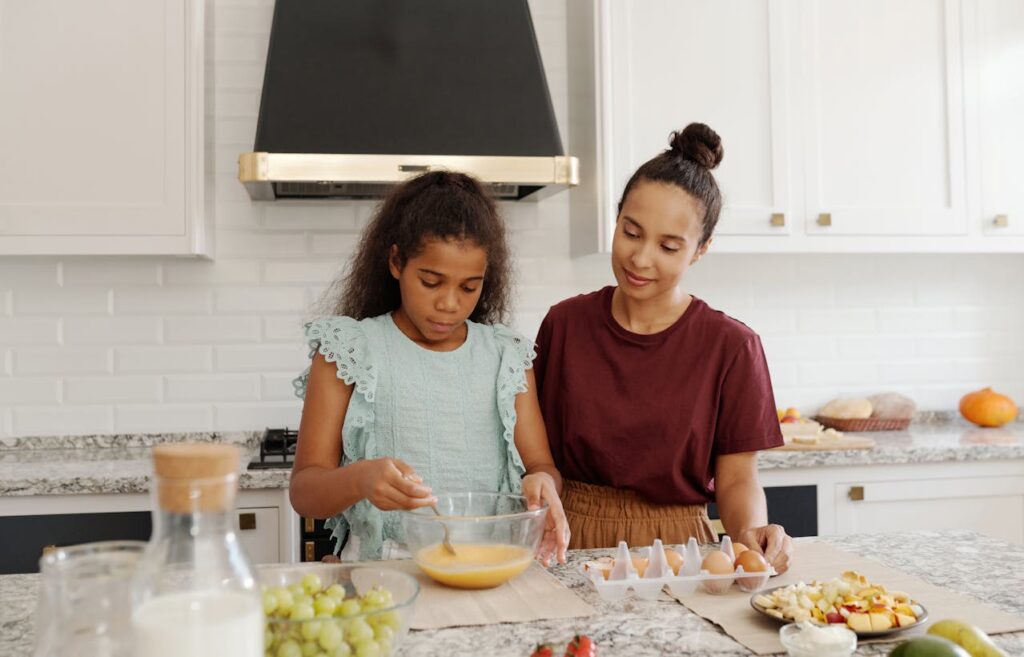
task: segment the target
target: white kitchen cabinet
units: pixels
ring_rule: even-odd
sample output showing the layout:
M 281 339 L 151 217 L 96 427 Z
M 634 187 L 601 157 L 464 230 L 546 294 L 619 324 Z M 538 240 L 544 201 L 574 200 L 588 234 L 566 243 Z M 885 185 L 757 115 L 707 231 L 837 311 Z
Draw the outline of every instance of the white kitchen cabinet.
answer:
M 610 139 L 605 142 L 610 157 L 613 194 L 620 194 L 633 170 L 668 146 L 669 133 L 695 120 L 706 123 L 726 137 L 724 160 L 715 173 L 725 200 L 717 231 L 721 235 L 786 235 L 797 216 L 792 189 L 793 169 L 788 85 L 790 72 L 791 19 L 786 16 L 792 6 L 780 0 L 760 0 L 744 3 L 741 11 L 732 3 L 707 2 L 703 0 L 646 0 L 642 2 L 611 2 L 606 8 L 608 62 L 605 83 L 610 85 Z
M 809 235 L 965 235 L 967 228 L 960 1 L 956 0 L 909 0 L 893 3 L 882 0 L 803 0 L 799 33 L 805 41 L 800 106 L 804 109 L 806 225 Z
M 279 515 L 280 511 L 278 507 L 255 507 L 237 509 L 237 522 L 238 538 L 251 562 L 255 564 L 277 563 L 282 560 L 279 545 Z
M 1024 236 L 1024 151 L 1024 69 L 1024 3 L 1017 0 L 977 0 L 976 32 L 977 54 L 978 134 L 981 192 L 981 210 L 978 220 L 987 236 Z
M 209 214 L 204 198 L 204 0 L 100 0 L 84 3 L 68 0 L 0 0 L 0 89 L 4 90 L 0 119 L 0 254 L 201 254 L 209 252 L 207 221 Z

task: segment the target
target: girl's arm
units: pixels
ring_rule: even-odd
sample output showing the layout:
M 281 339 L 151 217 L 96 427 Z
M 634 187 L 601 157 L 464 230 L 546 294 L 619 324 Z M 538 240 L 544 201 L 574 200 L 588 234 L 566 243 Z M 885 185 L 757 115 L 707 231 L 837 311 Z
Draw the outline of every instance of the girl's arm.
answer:
M 516 448 L 522 458 L 526 472 L 522 482 L 523 494 L 528 500 L 531 508 L 537 508 L 542 501 L 547 502 L 549 509 L 545 534 L 539 553 L 546 566 L 553 552 L 560 563 L 564 563 L 569 537 L 569 531 L 559 495 L 562 487 L 562 479 L 554 463 L 550 450 L 537 395 L 534 371 L 530 369 L 526 371 L 527 390 L 517 396 L 515 404 L 517 419 L 514 434 Z
M 756 461 L 757 452 L 744 452 L 717 456 L 715 480 L 715 495 L 721 519 L 727 533 L 736 540 L 763 553 L 768 562 L 781 574 L 788 569 L 793 550 L 792 542 L 782 526 L 768 524 L 765 494 L 759 482 Z
M 365 498 L 382 510 L 405 509 L 426 506 L 433 503 L 429 488 L 423 485 L 411 467 L 399 460 L 389 458 L 360 461 L 341 467 L 342 445 L 342 429 L 353 388 L 337 377 L 336 366 L 317 353 L 312 363 L 301 420 L 295 458 L 289 486 L 290 501 L 296 512 L 305 517 L 326 518 L 341 512 Z

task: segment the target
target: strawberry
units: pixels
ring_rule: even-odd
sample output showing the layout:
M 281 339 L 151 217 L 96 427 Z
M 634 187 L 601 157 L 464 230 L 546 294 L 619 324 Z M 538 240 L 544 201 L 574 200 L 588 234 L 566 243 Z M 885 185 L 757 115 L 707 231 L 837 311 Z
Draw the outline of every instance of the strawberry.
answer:
M 591 639 L 585 635 L 576 635 L 567 647 L 564 657 L 596 657 L 596 647 Z
M 529 657 L 554 657 L 554 649 L 553 645 L 549 644 L 538 644 L 534 650 Z

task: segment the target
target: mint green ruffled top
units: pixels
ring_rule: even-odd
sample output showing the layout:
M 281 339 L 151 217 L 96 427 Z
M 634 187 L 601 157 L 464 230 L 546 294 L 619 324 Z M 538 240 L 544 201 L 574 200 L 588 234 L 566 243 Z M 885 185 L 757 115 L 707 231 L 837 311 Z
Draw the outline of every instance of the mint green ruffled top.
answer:
M 409 464 L 435 492 L 475 491 L 520 492 L 524 465 L 514 445 L 515 397 L 526 389 L 526 373 L 536 355 L 531 342 L 508 327 L 468 322 L 467 340 L 454 351 L 436 352 L 419 346 L 400 331 L 389 314 L 361 320 L 338 315 L 313 322 L 306 327 L 311 359 L 318 353 L 337 365 L 337 377 L 354 388 L 340 436 L 343 448 L 342 466 L 360 460 L 387 457 L 398 458 Z M 383 512 L 364 499 L 327 522 L 338 551 L 349 531 L 358 538 L 360 559 L 380 559 L 384 540 L 405 543 L 399 512 Z M 295 380 L 296 394 L 304 399 L 309 368 Z

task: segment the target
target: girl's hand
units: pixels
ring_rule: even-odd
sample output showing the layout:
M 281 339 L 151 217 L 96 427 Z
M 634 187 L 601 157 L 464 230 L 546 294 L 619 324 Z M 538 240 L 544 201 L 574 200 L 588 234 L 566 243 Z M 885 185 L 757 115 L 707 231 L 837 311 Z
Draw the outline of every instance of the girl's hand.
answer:
M 537 555 L 545 567 L 550 565 L 551 556 L 556 555 L 558 563 L 565 563 L 570 533 L 560 498 L 558 496 L 554 480 L 549 474 L 541 472 L 527 475 L 522 479 L 522 494 L 527 498 L 528 508 L 532 510 L 540 507 L 542 502 L 546 502 L 549 508 L 546 518 L 544 534 Z
M 771 524 L 742 532 L 737 540 L 750 548 L 762 553 L 771 566 L 773 566 L 778 574 L 782 574 L 788 570 L 793 552 L 793 545 L 792 540 L 786 533 L 782 526 L 775 524 Z
M 421 479 L 409 465 L 398 459 L 382 458 L 363 462 L 363 472 L 361 490 L 365 499 L 382 511 L 415 509 L 436 503 L 436 498 L 431 496 L 431 489 L 423 484 Z

